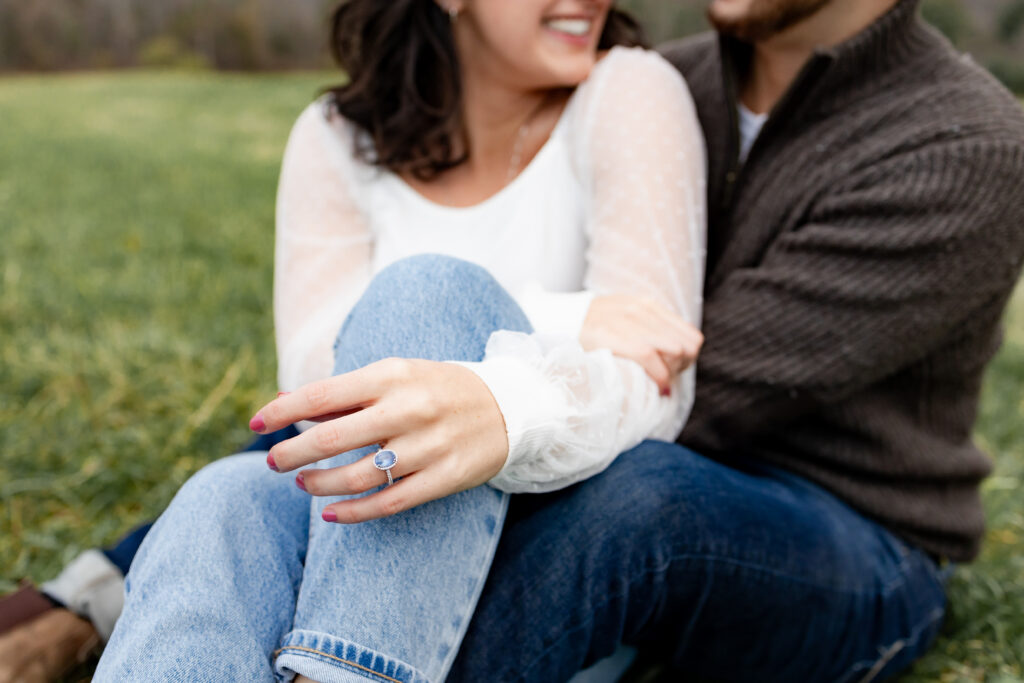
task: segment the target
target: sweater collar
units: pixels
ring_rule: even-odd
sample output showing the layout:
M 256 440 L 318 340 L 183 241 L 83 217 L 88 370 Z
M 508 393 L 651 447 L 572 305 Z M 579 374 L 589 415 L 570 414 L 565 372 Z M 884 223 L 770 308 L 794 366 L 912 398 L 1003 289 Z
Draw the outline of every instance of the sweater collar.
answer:
M 921 55 L 922 48 L 930 42 L 931 34 L 917 18 L 920 0 L 900 0 L 892 9 L 858 34 L 837 46 L 817 49 L 783 101 L 792 99 L 794 89 L 806 94 L 810 86 L 828 84 L 829 91 L 851 80 L 862 80 L 871 75 L 890 70 Z M 734 104 L 738 96 L 738 86 L 747 71 L 753 52 L 751 44 L 723 35 L 719 41 L 729 98 Z
M 918 19 L 919 0 L 900 0 L 890 11 L 860 33 L 841 44 L 831 48 L 823 48 L 816 51 L 816 57 L 822 57 L 829 60 L 828 81 L 858 78 L 895 68 L 920 56 L 924 47 L 930 43 L 930 34 Z

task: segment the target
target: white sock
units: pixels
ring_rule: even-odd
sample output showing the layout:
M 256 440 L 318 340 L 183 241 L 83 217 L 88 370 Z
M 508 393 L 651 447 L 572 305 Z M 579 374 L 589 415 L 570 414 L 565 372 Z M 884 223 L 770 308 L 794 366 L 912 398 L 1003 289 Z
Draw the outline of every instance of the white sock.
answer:
M 109 639 L 124 605 L 124 578 L 118 568 L 99 550 L 87 550 L 67 565 L 57 578 L 42 585 L 42 591 L 63 603 L 68 609 L 89 620 L 105 642 Z

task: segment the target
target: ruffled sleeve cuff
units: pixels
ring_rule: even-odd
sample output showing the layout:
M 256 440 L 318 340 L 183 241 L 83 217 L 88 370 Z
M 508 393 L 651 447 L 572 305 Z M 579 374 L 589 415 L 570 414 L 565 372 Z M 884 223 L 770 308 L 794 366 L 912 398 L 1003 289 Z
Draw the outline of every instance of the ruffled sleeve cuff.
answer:
M 541 371 L 525 360 L 506 356 L 488 357 L 480 362 L 454 362 L 474 372 L 489 388 L 502 414 L 505 424 L 509 448 L 508 456 L 502 470 L 488 483 L 499 490 L 514 492 L 521 490 L 521 476 L 513 477 L 509 475 L 534 458 L 537 453 L 548 446 L 558 432 L 564 409 L 559 393 Z

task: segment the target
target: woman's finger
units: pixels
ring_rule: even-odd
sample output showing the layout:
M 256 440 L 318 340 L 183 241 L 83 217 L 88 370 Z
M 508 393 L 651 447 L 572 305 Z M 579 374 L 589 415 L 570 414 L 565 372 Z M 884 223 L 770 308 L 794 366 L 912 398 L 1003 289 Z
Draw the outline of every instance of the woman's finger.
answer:
M 632 353 L 624 354 L 629 358 L 640 364 L 646 373 L 657 385 L 663 395 L 667 395 L 671 389 L 672 374 L 668 366 L 657 349 L 652 346 L 645 345 Z
M 635 305 L 629 308 L 629 334 L 641 336 L 665 353 L 678 355 L 695 353 L 698 347 L 696 342 L 700 335 L 696 328 L 684 321 L 679 315 L 650 299 L 640 299 Z
M 678 314 L 652 300 L 647 299 L 647 309 L 657 321 L 654 325 L 672 335 L 674 339 L 681 340 L 687 347 L 688 351 L 696 354 L 703 342 L 703 335 L 695 326 L 687 322 Z
M 665 356 L 663 353 L 662 357 L 671 374 L 673 381 L 693 364 L 693 359 L 687 356 Z
M 661 304 L 654 300 L 649 298 L 643 298 L 641 308 L 649 318 L 655 320 L 657 325 L 678 334 L 685 334 L 688 323 L 674 310 Z
M 634 322 L 631 334 L 644 342 L 658 352 L 669 369 L 669 373 L 673 377 L 693 363 L 699 350 L 699 345 L 696 340 L 689 336 L 684 338 L 665 328 L 649 326 L 651 321 L 647 321 L 648 327 L 639 322 Z
M 656 315 L 658 320 L 657 326 L 672 338 L 676 342 L 684 346 L 687 353 L 697 354 L 703 342 L 703 336 L 699 329 L 674 313 L 658 307 Z
M 329 469 L 314 469 L 304 470 L 297 475 L 296 482 L 299 487 L 315 496 L 353 495 L 368 491 L 388 483 L 387 473 L 376 467 L 373 462 L 375 453 L 371 453 L 353 463 Z M 422 446 L 416 447 L 414 440 L 403 438 L 387 444 L 386 448 L 398 455 L 397 462 L 390 470 L 393 480 L 397 480 L 424 468 L 432 459 Z
M 322 514 L 324 521 L 352 524 L 393 515 L 442 497 L 461 491 L 466 487 L 454 483 L 441 472 L 441 468 L 434 467 L 422 470 L 407 476 L 394 484 L 368 496 L 342 501 L 326 506 Z
M 703 335 L 695 328 L 687 326 L 683 334 L 678 334 L 662 329 L 652 341 L 661 352 L 686 359 L 687 365 L 697 358 L 703 342 Z
M 666 343 L 660 340 L 653 343 L 668 367 L 673 377 L 681 373 L 693 365 L 699 354 L 703 339 L 688 339 L 686 340 L 673 340 Z
M 290 393 L 279 396 L 259 410 L 250 423 L 250 428 L 259 433 L 269 433 L 300 421 L 314 419 L 334 413 L 350 412 L 371 404 L 382 394 L 387 382 L 387 366 L 382 363 L 374 363 L 358 370 L 308 384 Z
M 385 441 L 395 436 L 402 428 L 401 416 L 397 412 L 381 410 L 379 406 L 372 406 L 346 416 L 316 425 L 297 436 L 272 446 L 268 458 L 268 465 L 279 472 L 287 472 L 351 450 Z
M 694 356 L 698 355 L 704 343 L 704 335 L 698 328 L 688 323 L 684 323 L 684 339 L 686 339 L 689 345 L 689 351 Z
M 312 418 L 307 418 L 308 421 L 319 423 L 326 422 L 338 418 L 347 416 L 359 411 L 363 408 L 354 408 L 349 410 L 332 413 Z
M 650 328 L 646 329 L 638 329 L 633 333 L 659 352 L 664 356 L 675 358 L 687 356 L 690 348 L 689 341 L 677 335 L 662 328 Z

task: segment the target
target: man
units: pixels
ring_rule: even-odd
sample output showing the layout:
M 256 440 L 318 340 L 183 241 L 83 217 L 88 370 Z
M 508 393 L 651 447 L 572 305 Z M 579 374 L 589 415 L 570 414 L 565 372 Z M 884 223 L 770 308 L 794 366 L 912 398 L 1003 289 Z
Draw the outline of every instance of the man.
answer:
M 1015 194 L 1024 181 L 1024 117 L 1018 104 L 982 70 L 957 55 L 917 18 L 917 0 L 713 0 L 709 15 L 721 36 L 703 36 L 664 48 L 689 82 L 708 141 L 710 226 L 703 355 L 699 361 L 697 403 L 678 445 L 648 442 L 621 456 L 605 473 L 560 492 L 514 498 L 494 565 L 450 680 L 561 681 L 627 642 L 654 650 L 677 669 L 717 679 L 771 681 L 875 680 L 900 671 L 925 651 L 942 623 L 944 563 L 969 561 L 977 552 L 983 524 L 977 489 L 990 464 L 970 442 L 982 370 L 998 345 L 998 322 L 1019 273 L 1024 247 L 1024 207 Z
M 970 441 L 983 369 L 999 344 L 999 320 L 1019 274 L 1024 247 L 1024 116 L 1018 103 L 988 75 L 918 20 L 918 0 L 713 0 L 708 13 L 720 36 L 705 35 L 663 48 L 692 88 L 709 150 L 709 247 L 703 330 L 706 341 L 698 366 L 696 405 L 677 446 L 647 443 L 621 456 L 608 471 L 576 487 L 544 496 L 514 498 L 497 557 L 453 674 L 453 680 L 562 680 L 625 642 L 650 647 L 680 670 L 720 680 L 757 681 L 877 680 L 901 670 L 926 651 L 942 622 L 944 563 L 969 561 L 977 554 L 984 524 L 977 486 L 991 466 Z

